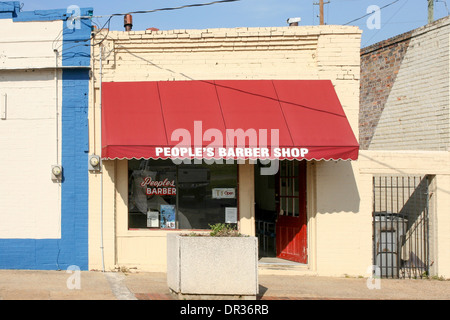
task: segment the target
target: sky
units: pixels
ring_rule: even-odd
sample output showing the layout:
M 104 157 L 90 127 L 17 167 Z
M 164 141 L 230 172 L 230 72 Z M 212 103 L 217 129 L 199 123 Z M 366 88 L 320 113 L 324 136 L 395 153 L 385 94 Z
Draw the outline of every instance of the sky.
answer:
M 240 1 L 176 10 L 137 14 L 133 15 L 133 30 L 144 30 L 153 26 L 161 30 L 184 29 L 231 28 L 238 27 L 266 27 L 287 26 L 287 18 L 301 17 L 300 25 L 319 25 L 319 6 L 313 4 L 320 0 L 240 0 Z M 347 24 L 357 26 L 363 31 L 361 47 L 365 47 L 380 41 L 417 28 L 427 24 L 428 12 L 427 0 L 326 0 L 324 19 L 327 25 L 340 25 Z M 94 16 L 93 21 L 102 27 L 108 19 L 107 15 L 182 6 L 188 4 L 207 3 L 215 0 L 135 0 L 129 1 L 103 0 L 22 0 L 22 11 L 57 9 L 63 9 L 75 4 L 82 8 L 90 7 L 94 9 Z M 435 20 L 449 15 L 450 0 L 438 0 L 435 4 Z M 123 30 L 123 17 L 119 16 L 111 19 L 110 30 Z M 374 5 L 380 8 L 379 15 L 367 9 Z

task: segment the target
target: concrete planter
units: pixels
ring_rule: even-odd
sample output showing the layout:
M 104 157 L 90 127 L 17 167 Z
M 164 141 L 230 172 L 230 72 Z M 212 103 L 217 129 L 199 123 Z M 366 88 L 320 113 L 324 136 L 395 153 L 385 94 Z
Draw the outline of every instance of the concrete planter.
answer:
M 258 243 L 256 237 L 221 237 L 199 236 L 182 236 L 178 234 L 167 234 L 167 277 L 168 285 L 172 292 L 186 298 L 201 298 L 198 296 L 209 296 L 206 298 L 222 297 L 230 299 L 236 298 L 243 299 L 254 299 L 258 293 Z

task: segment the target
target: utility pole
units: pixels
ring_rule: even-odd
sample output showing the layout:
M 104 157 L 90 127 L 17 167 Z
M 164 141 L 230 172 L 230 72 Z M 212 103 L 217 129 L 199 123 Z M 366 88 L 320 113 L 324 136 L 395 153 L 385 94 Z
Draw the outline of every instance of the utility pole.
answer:
M 319 3 L 314 3 L 314 5 L 319 5 L 320 11 L 320 25 L 324 25 L 325 24 L 324 21 L 324 6 L 325 4 L 329 4 L 331 2 L 329 1 L 325 2 L 324 0 L 319 0 Z
M 324 0 L 320 0 L 319 2 L 320 12 L 320 25 L 324 25 Z
M 434 20 L 434 0 L 428 0 L 428 23 L 432 23 Z

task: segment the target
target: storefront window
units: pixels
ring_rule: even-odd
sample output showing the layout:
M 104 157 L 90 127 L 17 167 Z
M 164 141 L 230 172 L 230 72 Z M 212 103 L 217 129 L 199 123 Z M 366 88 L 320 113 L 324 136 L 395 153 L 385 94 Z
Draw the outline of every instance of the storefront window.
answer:
M 209 229 L 209 224 L 222 223 L 237 224 L 237 164 L 186 164 L 176 165 L 170 160 L 129 160 L 129 229 L 136 229 L 148 228 L 157 229 Z

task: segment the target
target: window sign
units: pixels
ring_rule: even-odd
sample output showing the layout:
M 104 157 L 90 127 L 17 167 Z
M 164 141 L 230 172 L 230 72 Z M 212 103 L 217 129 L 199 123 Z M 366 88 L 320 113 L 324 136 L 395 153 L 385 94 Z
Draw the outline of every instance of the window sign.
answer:
M 212 198 L 215 199 L 235 199 L 236 197 L 236 193 L 234 188 L 216 188 L 212 189 Z
M 159 228 L 159 211 L 148 211 L 147 214 L 147 227 L 150 228 Z
M 145 177 L 145 178 L 141 183 L 141 187 L 146 187 L 146 195 L 161 195 L 159 196 L 166 195 L 175 195 L 176 193 L 176 187 L 175 180 L 171 180 L 167 179 L 167 178 L 161 181 L 151 179 L 153 178 L 151 177 Z
M 161 228 L 164 229 L 175 229 L 175 206 L 173 205 L 162 205 L 160 206 L 161 220 Z
M 225 223 L 229 223 L 232 224 L 237 223 L 237 208 L 235 207 L 229 207 L 225 208 Z

